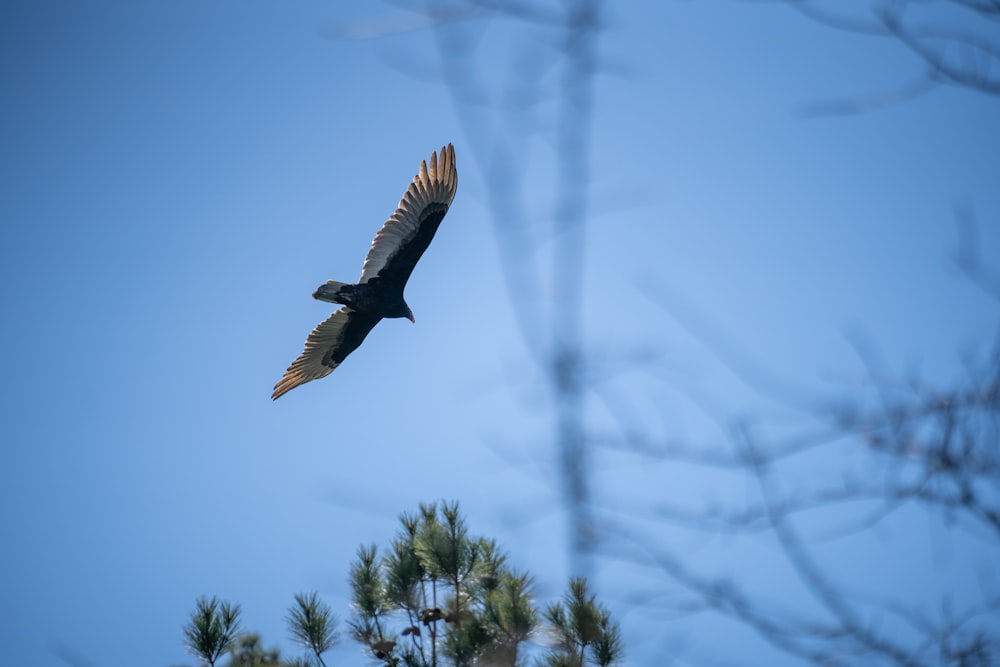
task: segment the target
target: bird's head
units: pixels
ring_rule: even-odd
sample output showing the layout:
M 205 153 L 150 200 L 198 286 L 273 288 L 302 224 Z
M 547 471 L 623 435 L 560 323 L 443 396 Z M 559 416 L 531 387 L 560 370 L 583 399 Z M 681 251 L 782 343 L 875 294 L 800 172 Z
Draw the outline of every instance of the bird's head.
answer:
M 404 301 L 400 299 L 388 307 L 385 312 L 384 317 L 395 318 L 406 318 L 415 323 L 415 320 L 412 312 L 408 305 Z

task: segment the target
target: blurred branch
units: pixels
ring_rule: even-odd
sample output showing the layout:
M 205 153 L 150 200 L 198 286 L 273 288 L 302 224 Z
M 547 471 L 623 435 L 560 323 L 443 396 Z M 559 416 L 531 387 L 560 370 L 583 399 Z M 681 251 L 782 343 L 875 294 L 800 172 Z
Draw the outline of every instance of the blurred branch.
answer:
M 90 660 L 69 646 L 61 643 L 52 646 L 51 650 L 54 655 L 61 660 L 72 667 L 97 667 L 97 663 Z
M 1000 464 L 998 448 L 1000 356 L 992 354 L 987 368 L 960 387 L 934 392 L 908 382 L 905 395 L 874 410 L 855 409 L 834 420 L 864 449 L 881 462 L 868 480 L 817 489 L 780 470 L 785 459 L 773 456 L 769 445 L 744 425 L 737 424 L 732 435 L 740 450 L 732 459 L 733 468 L 741 467 L 757 484 L 761 504 L 739 512 L 710 509 L 702 512 L 660 506 L 650 517 L 689 528 L 733 534 L 750 533 L 773 535 L 791 571 L 805 584 L 817 606 L 814 612 L 787 616 L 727 579 L 698 574 L 670 549 L 626 529 L 627 517 L 604 516 L 602 550 L 612 556 L 654 566 L 694 596 L 681 604 L 677 608 L 691 608 L 699 603 L 749 626 L 776 648 L 818 665 L 855 664 L 858 659 L 889 665 L 990 665 L 1000 649 L 1000 636 L 985 629 L 1000 609 L 1000 591 L 983 590 L 984 602 L 952 612 L 946 607 L 935 621 L 904 600 L 878 604 L 876 608 L 904 620 L 915 631 L 915 638 L 887 634 L 859 608 L 866 607 L 812 554 L 812 541 L 800 533 L 794 520 L 837 503 L 874 502 L 882 506 L 842 533 L 862 531 L 907 503 L 916 502 L 988 527 L 987 538 L 1000 547 Z M 779 492 L 778 477 L 793 487 L 793 492 Z
M 956 205 L 954 213 L 958 229 L 959 241 L 959 247 L 956 256 L 956 263 L 959 268 L 971 281 L 982 289 L 995 300 L 1000 302 L 1000 273 L 996 272 L 985 266 L 981 257 L 979 237 L 979 227 L 975 212 L 971 205 Z
M 604 552 L 656 567 L 694 597 L 679 607 L 701 604 L 750 627 L 776 648 L 818 665 L 868 663 L 891 665 L 991 665 L 1000 653 L 1000 635 L 994 630 L 1000 607 L 1000 593 L 994 581 L 984 582 L 981 604 L 965 603 L 954 611 L 946 597 L 939 618 L 932 618 L 911 598 L 872 603 L 835 578 L 836 571 L 815 555 L 818 531 L 825 542 L 857 534 L 889 519 L 905 506 L 942 514 L 948 530 L 967 529 L 1000 553 L 1000 346 L 987 349 L 960 377 L 935 386 L 917 379 L 895 380 L 868 347 L 857 341 L 855 346 L 865 366 L 866 382 L 850 389 L 849 398 L 827 403 L 814 415 L 825 427 L 779 439 L 763 437 L 746 421 L 733 423 L 730 433 L 736 449 L 692 447 L 678 443 L 658 444 L 634 435 L 606 444 L 666 462 L 700 465 L 742 474 L 756 485 L 758 501 L 740 505 L 693 508 L 658 502 L 647 517 L 668 525 L 718 534 L 773 536 L 789 572 L 807 588 L 813 605 L 791 617 L 725 579 L 698 574 L 669 548 L 624 529 L 630 517 L 606 514 Z M 959 264 L 968 277 L 992 295 L 992 275 L 979 256 L 972 212 L 961 212 Z M 822 530 L 818 516 L 838 505 L 851 519 L 837 530 Z M 820 456 L 821 474 L 816 478 L 801 475 L 803 456 Z M 880 628 L 887 615 L 907 624 L 910 634 L 891 633 Z M 839 482 L 829 462 L 846 461 L 853 457 L 860 464 L 841 470 Z M 627 537 L 632 549 L 622 549 L 622 537 Z M 810 527 L 808 537 L 799 527 Z
M 571 568 L 575 574 L 587 575 L 586 552 L 592 537 L 590 470 L 583 416 L 584 385 L 583 368 L 582 297 L 588 212 L 587 196 L 590 174 L 589 137 L 594 78 L 598 68 L 597 41 L 603 26 L 601 1 L 521 2 L 514 0 L 433 0 L 420 4 L 393 2 L 407 13 L 377 26 L 349 26 L 340 34 L 367 37 L 386 35 L 404 30 L 431 27 L 439 51 L 440 77 L 448 90 L 473 151 L 474 158 L 488 186 L 488 201 L 508 291 L 524 344 L 546 376 L 555 410 L 554 435 L 564 502 L 569 516 Z M 512 49 L 511 91 L 498 102 L 500 112 L 494 117 L 488 102 L 497 99 L 496 90 L 485 89 L 476 58 L 477 41 L 468 39 L 459 28 L 473 20 L 486 24 L 493 19 L 512 21 L 523 31 L 544 31 L 545 39 L 537 42 L 522 34 Z M 535 116 L 543 102 L 554 102 L 551 130 L 546 136 L 555 156 L 555 188 L 552 214 L 535 217 L 523 205 L 530 139 L 539 133 Z M 546 74 L 557 77 L 555 97 L 550 100 L 552 86 L 540 86 L 537 79 Z M 547 258 L 538 249 L 538 237 L 551 238 Z M 547 49 L 546 56 L 527 59 L 526 55 Z M 548 287 L 549 299 L 542 297 Z
M 933 91 L 937 89 L 938 84 L 931 79 L 923 77 L 913 81 L 874 95 L 847 99 L 835 99 L 811 102 L 803 105 L 799 111 L 802 116 L 808 118 L 855 115 L 874 111 L 902 104 Z
M 920 663 L 913 659 L 909 652 L 875 631 L 865 627 L 841 588 L 834 584 L 829 574 L 821 568 L 806 548 L 803 541 L 786 515 L 782 515 L 771 511 L 774 488 L 768 477 L 768 469 L 757 456 L 757 443 L 747 431 L 740 429 L 740 435 L 743 446 L 748 453 L 747 459 L 758 483 L 770 527 L 777 537 L 782 550 L 794 569 L 813 595 L 834 618 L 837 625 L 837 635 L 840 642 L 848 638 L 867 651 L 883 656 L 895 664 L 914 667 Z
M 729 339 L 703 326 L 694 332 L 726 367 L 758 395 L 793 409 L 807 427 L 779 438 L 761 434 L 746 420 L 726 426 L 731 442 L 696 447 L 677 439 L 653 438 L 634 426 L 632 410 L 600 384 L 582 326 L 591 157 L 590 130 L 603 6 L 598 0 L 526 3 L 491 0 L 428 1 L 405 15 L 413 27 L 431 28 L 439 52 L 440 72 L 484 182 L 508 293 L 526 350 L 545 375 L 554 408 L 554 429 L 563 503 L 569 514 L 573 572 L 587 572 L 592 549 L 653 569 L 686 593 L 674 608 L 685 614 L 709 608 L 750 628 L 777 649 L 816 665 L 987 665 L 1000 654 L 1000 634 L 984 629 L 997 611 L 1000 592 L 986 590 L 983 603 L 932 617 L 906 599 L 871 604 L 836 579 L 817 556 L 811 517 L 834 506 L 861 507 L 843 527 L 827 532 L 826 540 L 869 530 L 908 506 L 941 513 L 958 528 L 975 530 L 1000 547 L 1000 398 L 1000 357 L 995 349 L 963 381 L 936 387 L 893 380 L 871 356 L 862 355 L 867 375 L 865 385 L 849 388 L 850 399 L 824 404 L 804 400 L 805 391 L 766 372 Z M 723 577 L 706 576 L 675 551 L 627 527 L 630 516 L 596 504 L 590 487 L 595 447 L 631 452 L 651 461 L 709 466 L 752 485 L 756 500 L 738 508 L 723 506 L 694 511 L 651 500 L 642 518 L 726 534 L 756 534 L 772 538 L 785 573 L 803 585 L 810 599 L 806 610 L 784 611 Z M 860 111 L 911 99 L 946 82 L 993 95 L 1000 92 L 989 68 L 997 53 L 991 42 L 965 33 L 915 28 L 906 14 L 915 0 L 880 3 L 864 21 L 830 14 L 809 0 L 779 0 L 811 19 L 834 28 L 897 40 L 928 65 L 927 78 L 843 110 Z M 471 33 L 473 20 L 485 30 L 497 18 L 517 27 L 512 39 L 509 89 L 477 68 L 482 32 Z M 962 271 L 1000 302 L 1000 283 L 979 260 L 974 215 L 957 211 L 962 236 L 957 261 Z M 536 141 L 552 149 L 555 188 L 551 215 L 536 213 L 527 196 L 537 178 Z M 591 433 L 584 417 L 584 398 L 597 398 L 617 422 L 620 432 Z M 940 0 L 985 21 L 995 22 L 997 6 L 992 0 Z M 821 483 L 797 474 L 796 465 L 809 455 L 823 460 Z M 885 617 L 907 626 L 913 633 L 896 636 L 878 625 Z M 941 49 L 942 42 L 973 56 L 962 66 Z M 383 635 L 373 622 L 354 630 L 369 642 Z M 846 460 L 845 450 L 862 462 L 856 469 L 831 469 Z M 664 307 L 662 292 L 653 297 Z
M 882 6 L 878 15 L 887 32 L 925 62 L 930 69 L 929 76 L 969 89 L 992 95 L 1000 95 L 1000 79 L 994 78 L 990 71 L 1000 58 L 1000 49 L 995 43 L 969 33 L 943 29 L 918 30 L 907 26 L 903 20 L 910 3 L 897 1 Z M 947 56 L 947 48 L 959 49 L 963 57 L 961 65 L 952 62 Z M 936 48 L 932 44 L 943 45 Z M 958 1 L 959 6 L 966 4 Z
M 859 35 L 893 39 L 917 57 L 926 68 L 921 79 L 893 87 L 879 94 L 810 103 L 801 110 L 805 117 L 850 115 L 868 112 L 905 102 L 930 92 L 943 83 L 993 96 L 1000 94 L 1000 43 L 986 35 L 994 34 L 1000 11 L 995 0 L 939 0 L 932 2 L 917 0 L 871 0 L 869 13 L 862 17 L 845 13 L 857 6 L 843 3 L 828 3 L 837 9 L 832 12 L 822 0 L 748 0 L 759 3 L 781 2 L 815 23 L 837 30 Z M 929 12 L 933 4 L 936 24 L 919 27 L 911 16 L 923 10 Z M 954 25 L 940 24 L 941 16 L 947 12 Z
M 836 636 L 835 631 L 817 622 L 788 618 L 760 605 L 737 584 L 725 578 L 704 577 L 685 565 L 683 560 L 666 548 L 654 547 L 644 535 L 636 535 L 617 522 L 606 521 L 601 524 L 604 534 L 601 551 L 612 556 L 655 568 L 694 595 L 694 600 L 681 604 L 694 611 L 701 605 L 740 622 L 752 629 L 763 639 L 780 650 L 809 662 L 826 665 L 847 665 L 829 651 L 811 646 L 810 642 L 817 637 Z

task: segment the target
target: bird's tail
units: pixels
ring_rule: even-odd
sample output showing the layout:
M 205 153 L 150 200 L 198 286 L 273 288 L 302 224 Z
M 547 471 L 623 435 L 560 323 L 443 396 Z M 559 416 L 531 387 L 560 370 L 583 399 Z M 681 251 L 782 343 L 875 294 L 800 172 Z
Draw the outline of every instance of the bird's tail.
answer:
M 313 294 L 313 298 L 327 302 L 345 305 L 349 305 L 350 297 L 352 294 L 350 288 L 354 286 L 352 284 L 330 280 L 318 287 Z

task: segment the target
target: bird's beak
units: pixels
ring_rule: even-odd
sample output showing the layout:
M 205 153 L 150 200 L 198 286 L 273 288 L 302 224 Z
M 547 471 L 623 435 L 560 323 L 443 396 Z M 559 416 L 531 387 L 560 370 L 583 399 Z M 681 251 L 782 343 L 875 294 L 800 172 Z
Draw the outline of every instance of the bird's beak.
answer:
M 412 313 L 412 311 L 410 311 L 408 315 L 408 319 L 412 322 L 410 323 L 415 323 L 415 319 Z

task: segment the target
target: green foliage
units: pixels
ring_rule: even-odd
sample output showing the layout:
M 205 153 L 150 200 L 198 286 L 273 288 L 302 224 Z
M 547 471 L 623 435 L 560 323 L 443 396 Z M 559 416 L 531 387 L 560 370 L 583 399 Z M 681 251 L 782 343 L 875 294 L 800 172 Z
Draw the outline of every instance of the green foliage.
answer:
M 387 579 L 385 592 L 390 604 L 396 608 L 418 608 L 425 605 L 426 600 L 421 599 L 422 592 L 421 583 L 427 577 L 427 573 L 415 548 L 416 537 L 418 532 L 419 519 L 405 515 L 399 517 L 404 529 L 391 544 L 391 552 L 384 561 Z
M 353 607 L 348 623 L 351 638 L 363 645 L 367 655 L 388 667 L 524 667 L 527 663 L 522 647 L 539 629 L 540 616 L 532 598 L 532 580 L 527 573 L 513 571 L 495 541 L 470 535 L 457 503 L 420 504 L 418 514 L 400 516 L 401 528 L 383 554 L 375 545 L 360 546 L 348 573 Z M 285 617 L 292 639 L 312 654 L 291 662 L 281 662 L 278 650 L 263 650 L 259 634 L 239 634 L 240 606 L 201 597 L 184 631 L 186 648 L 212 667 L 223 653 L 231 652 L 229 667 L 327 667 L 322 655 L 338 642 L 336 617 L 315 592 L 297 594 Z M 610 667 L 621 663 L 623 651 L 620 630 L 605 607 L 597 603 L 583 579 L 572 579 L 562 601 L 548 606 L 541 617 L 554 641 L 552 650 L 536 663 L 536 667 Z
M 609 667 L 620 662 L 623 656 L 623 647 L 619 625 L 611 620 L 610 613 L 604 606 L 597 603 L 595 597 L 588 592 L 586 581 L 580 578 L 572 578 L 569 583 L 569 589 L 560 602 L 549 605 L 544 615 L 555 636 L 556 647 L 546 658 L 544 664 L 550 667 L 572 666 L 581 667 L 588 663 L 604 667 Z
M 183 627 L 185 648 L 193 655 L 213 667 L 220 656 L 233 647 L 240 628 L 240 606 L 226 601 L 220 601 L 214 596 L 210 599 L 203 597 L 196 600 L 196 609 L 187 625 Z
M 280 660 L 280 653 L 278 649 L 264 649 L 262 640 L 260 635 L 256 633 L 246 633 L 238 636 L 230 649 L 230 659 L 227 667 L 286 667 Z
M 355 613 L 351 621 L 354 638 L 368 646 L 371 654 L 388 665 L 401 664 L 410 667 L 427 667 L 445 663 L 461 667 L 483 664 L 517 665 L 518 647 L 531 634 L 537 619 L 530 598 L 530 579 L 508 571 L 505 557 L 494 541 L 470 535 L 457 503 L 421 504 L 418 514 L 400 516 L 401 527 L 385 557 L 376 561 L 374 548 L 362 550 L 352 568 Z M 377 615 L 371 602 L 377 597 L 380 604 Z
M 538 623 L 537 613 L 530 597 L 531 580 L 527 574 L 518 574 L 504 570 L 497 579 L 497 586 L 487 591 L 483 606 L 483 615 L 486 623 L 494 629 L 498 664 L 517 664 L 519 645 L 528 639 Z
M 391 610 L 392 604 L 386 595 L 381 561 L 378 557 L 376 545 L 359 547 L 357 560 L 351 565 L 349 577 L 352 591 L 352 600 L 355 607 L 355 613 L 349 623 L 352 637 L 357 641 L 371 646 L 382 645 L 389 640 L 384 635 L 381 621 Z
M 313 592 L 308 597 L 304 594 L 295 594 L 295 604 L 289 609 L 286 619 L 290 634 L 297 644 L 312 651 L 321 667 L 326 667 L 321 655 L 337 643 L 336 624 L 337 620 L 328 606 L 319 599 L 317 593 Z

